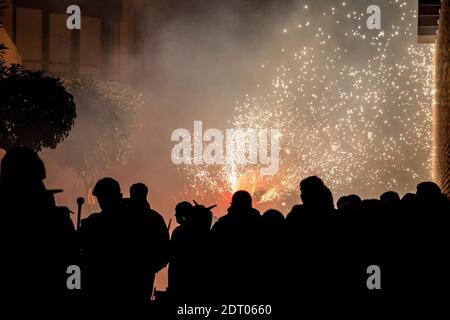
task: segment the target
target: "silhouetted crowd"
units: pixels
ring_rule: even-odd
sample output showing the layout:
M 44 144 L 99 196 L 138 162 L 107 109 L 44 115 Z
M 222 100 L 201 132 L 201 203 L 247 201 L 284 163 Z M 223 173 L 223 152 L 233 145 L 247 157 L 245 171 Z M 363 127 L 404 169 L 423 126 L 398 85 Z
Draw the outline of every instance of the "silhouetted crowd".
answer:
M 251 195 L 245 191 L 235 192 L 226 214 L 213 224 L 212 208 L 185 201 L 178 203 L 174 212 L 178 224 L 171 236 L 162 216 L 151 207 L 147 200 L 148 189 L 143 183 L 136 183 L 130 189 L 130 198 L 123 198 L 119 183 L 111 178 L 103 178 L 96 183 L 93 192 L 102 211 L 89 215 L 76 230 L 70 217 L 71 210 L 55 205 L 54 194 L 60 190 L 47 190 L 43 182 L 46 175 L 44 164 L 35 152 L 23 146 L 9 149 L 1 161 L 0 196 L 2 247 L 2 279 L 0 285 L 6 305 L 14 306 L 16 319 L 30 311 L 58 315 L 63 319 L 66 312 L 99 312 L 104 315 L 127 309 L 128 315 L 143 310 L 156 319 L 176 318 L 176 310 L 179 305 L 201 305 L 242 304 L 271 305 L 274 313 L 290 315 L 282 319 L 292 319 L 308 310 L 318 314 L 365 307 L 370 311 L 378 306 L 404 308 L 409 311 L 420 308 L 428 298 L 437 305 L 448 296 L 440 292 L 449 288 L 448 229 L 450 202 L 433 181 L 420 183 L 415 194 L 409 193 L 400 198 L 396 192 L 386 192 L 377 199 L 362 200 L 357 194 L 340 197 L 335 208 L 331 191 L 320 178 L 313 176 L 300 181 L 301 204 L 294 206 L 285 218 L 281 212 L 271 209 L 262 214 L 253 207 Z M 168 289 L 162 292 L 154 292 L 154 275 L 168 265 Z M 79 266 L 81 273 L 81 289 L 69 289 L 67 268 L 72 265 Z M 369 265 L 380 269 L 381 288 L 368 288 Z

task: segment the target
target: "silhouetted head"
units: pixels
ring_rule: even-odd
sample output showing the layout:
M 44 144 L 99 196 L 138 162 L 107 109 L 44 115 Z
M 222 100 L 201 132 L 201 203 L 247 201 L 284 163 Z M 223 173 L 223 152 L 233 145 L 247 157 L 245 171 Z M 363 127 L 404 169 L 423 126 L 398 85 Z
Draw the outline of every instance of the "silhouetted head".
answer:
M 441 198 L 441 192 L 440 188 L 436 183 L 432 182 L 422 182 L 417 185 L 417 189 L 416 194 L 419 200 L 425 201 L 429 201 L 431 202 Z
M 104 211 L 110 211 L 115 209 L 119 207 L 122 198 L 122 194 L 120 188 L 120 186 L 118 182 L 112 178 L 107 177 L 98 181 L 95 186 L 92 192 L 93 195 L 96 196 L 99 203 L 100 208 Z
M 416 194 L 410 193 L 406 193 L 401 199 L 401 203 L 403 207 L 409 210 L 411 210 L 415 208 L 417 204 L 417 198 Z
M 353 194 L 347 196 L 347 201 L 353 204 L 354 205 L 360 206 L 359 205 L 361 204 L 362 200 L 360 197 L 360 196 Z
M 384 202 L 396 202 L 400 201 L 400 197 L 398 193 L 393 191 L 387 191 L 380 196 L 380 200 Z
M 190 216 L 188 221 L 190 225 L 195 231 L 195 232 L 204 234 L 209 232 L 211 228 L 213 214 L 212 214 L 211 210 L 203 205 L 196 204 L 192 209 L 192 215 Z
M 142 183 L 136 183 L 131 186 L 129 191 L 131 200 L 134 201 L 141 203 L 142 202 L 147 202 L 148 189 L 146 185 Z
M 248 209 L 252 208 L 252 199 L 251 195 L 247 191 L 242 190 L 235 192 L 232 197 L 232 199 L 231 206 L 238 209 Z
M 416 194 L 412 193 L 406 193 L 401 199 L 401 201 L 407 201 L 405 202 L 416 201 L 417 199 L 417 198 Z
M 361 198 L 357 195 L 351 194 L 353 195 L 344 196 L 340 198 L 337 202 L 337 207 L 340 213 L 349 214 L 353 214 L 357 212 L 360 206 L 361 202 Z
M 301 198 L 304 205 L 308 207 L 313 207 L 326 210 L 331 210 L 334 206 L 333 201 L 333 197 L 331 191 L 325 185 L 321 179 L 316 176 L 311 176 L 301 181 L 300 184 Z
M 188 220 L 191 214 L 192 216 L 193 209 L 193 205 L 190 203 L 186 201 L 182 201 L 176 205 L 175 211 L 175 215 L 177 223 L 181 225 L 186 222 L 187 218 Z
M 285 218 L 283 214 L 279 211 L 274 209 L 270 209 L 265 211 L 261 218 L 261 226 L 264 233 L 264 237 L 266 240 L 270 240 L 270 242 L 275 241 L 277 242 L 281 240 L 281 236 L 285 226 Z
M 279 211 L 275 209 L 268 209 L 262 216 L 262 221 L 270 224 L 274 224 L 278 225 L 283 223 L 285 219 L 282 213 Z
M 2 183 L 6 185 L 11 184 L 20 184 L 39 183 L 45 179 L 46 175 L 45 167 L 42 161 L 39 157 L 36 152 L 29 148 L 24 146 L 16 146 L 18 147 L 13 147 L 6 152 L 1 162 L 1 175 Z
M 337 202 L 337 207 L 338 209 L 342 207 L 342 205 L 343 205 L 349 202 L 348 199 L 348 197 L 347 196 L 343 196 L 339 198 Z

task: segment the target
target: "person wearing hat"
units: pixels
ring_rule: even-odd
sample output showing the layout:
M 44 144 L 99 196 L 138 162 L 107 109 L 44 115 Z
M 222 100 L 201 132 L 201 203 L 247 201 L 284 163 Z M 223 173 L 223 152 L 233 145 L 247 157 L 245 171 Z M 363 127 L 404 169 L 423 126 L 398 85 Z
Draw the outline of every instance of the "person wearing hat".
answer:
M 77 262 L 77 253 L 74 227 L 69 214 L 69 209 L 55 206 L 54 193 L 62 190 L 47 190 L 44 183 L 46 172 L 44 164 L 36 152 L 26 146 L 17 146 L 9 149 L 1 161 L 0 186 L 0 205 L 2 216 L 2 235 L 4 239 L 2 249 L 2 265 L 4 269 L 1 290 L 5 292 L 1 296 L 6 298 L 5 305 L 12 306 L 25 305 L 34 310 L 31 306 L 37 306 L 48 315 L 53 313 L 55 304 L 61 307 L 70 305 L 71 294 L 66 285 L 67 275 L 66 271 L 68 266 Z M 16 316 L 20 318 L 20 312 L 26 312 L 24 308 L 14 309 Z

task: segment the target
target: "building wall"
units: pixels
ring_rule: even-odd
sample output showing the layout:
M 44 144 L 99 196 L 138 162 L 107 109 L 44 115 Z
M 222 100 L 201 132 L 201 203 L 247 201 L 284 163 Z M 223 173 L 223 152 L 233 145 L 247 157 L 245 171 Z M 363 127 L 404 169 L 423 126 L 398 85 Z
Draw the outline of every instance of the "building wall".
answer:
M 167 6 L 165 1 L 154 0 L 6 0 L 7 7 L 2 18 L 5 28 L 0 31 L 0 39 L 9 46 L 5 56 L 7 63 L 22 63 L 27 69 L 44 70 L 61 77 L 72 77 L 77 75 L 90 76 L 104 80 L 112 80 L 139 86 L 148 75 L 147 71 L 151 66 L 151 58 L 148 54 L 152 45 L 149 40 L 154 36 L 158 22 Z M 79 5 L 82 17 L 80 31 L 69 30 L 65 27 L 67 18 L 66 7 L 72 4 Z
M 0 39 L 10 49 L 5 52 L 6 63 L 22 63 L 27 69 L 44 70 L 61 77 L 71 77 L 79 75 L 88 76 L 104 80 L 112 80 L 126 83 L 135 81 L 137 69 L 130 67 L 130 60 L 135 62 L 137 43 L 143 39 L 136 36 L 140 22 L 136 21 L 136 13 L 143 12 L 142 7 L 145 2 L 141 0 L 41 0 L 7 0 L 8 7 L 2 20 L 5 28 L 0 31 Z M 68 30 L 66 26 L 67 15 L 66 8 L 73 4 L 79 5 L 81 9 L 81 30 Z
M 444 193 L 450 196 L 450 1 L 442 1 L 439 24 L 436 52 L 436 95 L 435 142 L 436 153 L 435 166 L 435 173 L 439 183 Z
M 22 64 L 29 69 L 41 69 L 63 77 L 75 76 L 79 74 L 108 79 L 117 80 L 117 75 L 111 71 L 115 68 L 108 57 L 114 55 L 117 48 L 109 41 L 110 29 L 119 25 L 121 9 L 119 1 L 113 1 L 117 4 L 111 8 L 111 15 L 107 15 L 107 10 L 103 10 L 99 2 L 91 3 L 82 0 L 76 1 L 45 1 L 12 0 L 13 10 L 12 35 L 17 47 L 22 56 Z M 66 26 L 67 14 L 65 10 L 69 4 L 76 4 L 80 6 L 82 15 L 81 22 L 81 30 L 69 30 Z
M 23 8 L 19 7 L 16 11 L 15 41 L 15 43 L 22 57 L 22 64 L 28 69 L 36 70 L 41 69 L 43 57 L 43 45 L 41 39 L 43 38 L 42 21 L 42 14 L 41 10 L 32 8 Z

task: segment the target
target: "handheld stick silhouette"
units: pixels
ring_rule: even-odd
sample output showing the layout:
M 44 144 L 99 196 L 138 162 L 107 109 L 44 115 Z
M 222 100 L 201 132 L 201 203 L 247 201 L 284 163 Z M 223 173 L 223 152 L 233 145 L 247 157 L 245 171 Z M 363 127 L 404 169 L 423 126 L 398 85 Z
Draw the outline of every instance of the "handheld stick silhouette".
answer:
M 81 213 L 82 207 L 85 201 L 83 197 L 78 197 L 77 200 L 78 209 L 77 212 L 77 222 L 76 227 L 77 225 L 77 230 L 79 230 L 81 223 Z

